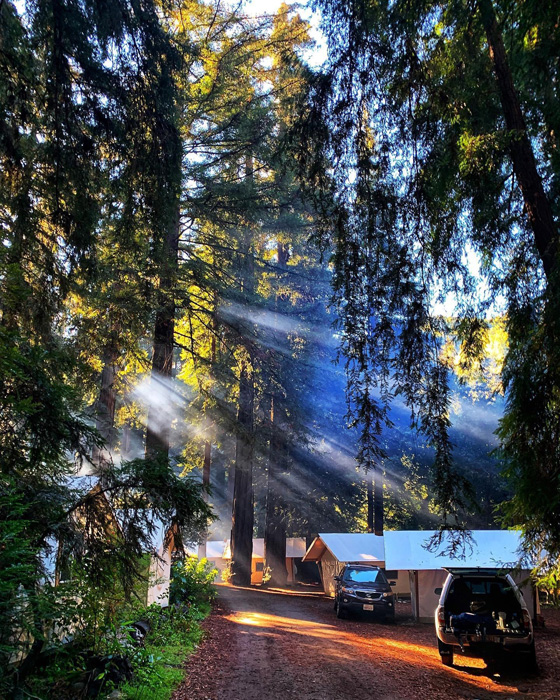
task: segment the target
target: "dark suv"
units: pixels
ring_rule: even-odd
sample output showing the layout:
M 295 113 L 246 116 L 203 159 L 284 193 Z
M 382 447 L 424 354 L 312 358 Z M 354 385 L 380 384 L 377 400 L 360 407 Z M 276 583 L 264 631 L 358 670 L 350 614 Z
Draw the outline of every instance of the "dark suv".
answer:
M 335 577 L 336 587 L 334 607 L 338 618 L 345 618 L 349 612 L 374 614 L 380 616 L 388 621 L 394 621 L 395 616 L 394 599 L 390 584 L 382 570 L 377 566 L 354 565 L 347 564 L 339 575 Z
M 441 595 L 435 616 L 435 622 L 439 651 L 444 665 L 452 665 L 454 653 L 460 652 L 466 655 L 479 657 L 491 663 L 509 658 L 524 661 L 529 670 L 536 671 L 537 667 L 532 621 L 521 592 L 509 574 L 495 569 L 449 569 L 449 574 L 441 591 Z

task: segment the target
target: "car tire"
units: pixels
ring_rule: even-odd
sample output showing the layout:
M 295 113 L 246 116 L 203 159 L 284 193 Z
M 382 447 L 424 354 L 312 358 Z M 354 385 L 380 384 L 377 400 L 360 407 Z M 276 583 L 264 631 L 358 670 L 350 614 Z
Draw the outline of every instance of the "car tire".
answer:
M 346 608 L 345 608 L 337 601 L 335 605 L 335 609 L 337 618 L 342 619 L 347 619 L 348 615 Z
M 528 652 L 525 656 L 524 663 L 525 661 L 525 667 L 528 672 L 532 674 L 538 674 L 539 670 L 536 654 L 535 642 L 533 641 Z
M 393 612 L 391 613 L 387 613 L 384 618 L 384 622 L 390 624 L 395 624 L 395 613 Z
M 453 647 L 449 645 L 443 644 L 438 638 L 438 648 L 440 655 L 442 664 L 445 666 L 453 666 Z

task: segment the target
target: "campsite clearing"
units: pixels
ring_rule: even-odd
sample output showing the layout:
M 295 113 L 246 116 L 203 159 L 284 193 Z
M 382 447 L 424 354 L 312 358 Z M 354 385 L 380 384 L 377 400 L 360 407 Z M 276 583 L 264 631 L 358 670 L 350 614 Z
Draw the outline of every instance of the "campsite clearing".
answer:
M 224 700 L 228 698 L 248 700 L 273 700 L 288 698 L 303 700 L 416 700 L 427 698 L 431 700 L 502 698 L 506 700 L 557 700 L 560 683 L 560 616 L 556 610 L 547 615 L 547 627 L 537 631 L 537 652 L 542 671 L 539 676 L 532 677 L 513 673 L 492 676 L 481 660 L 459 658 L 453 668 L 441 666 L 433 626 L 412 622 L 410 605 L 398 604 L 396 625 L 358 619 L 340 620 L 334 616 L 332 600 L 316 593 L 242 588 L 219 586 L 219 604 L 207 623 L 208 637 L 189 662 L 187 679 L 174 695 L 174 700 Z

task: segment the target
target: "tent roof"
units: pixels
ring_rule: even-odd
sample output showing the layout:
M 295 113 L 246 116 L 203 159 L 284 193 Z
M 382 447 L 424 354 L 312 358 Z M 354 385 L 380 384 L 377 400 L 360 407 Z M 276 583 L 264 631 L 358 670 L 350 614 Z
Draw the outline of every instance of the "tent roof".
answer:
M 206 558 L 223 558 L 227 542 L 226 540 L 219 540 L 215 541 L 206 541 Z
M 289 558 L 293 557 L 296 558 L 303 557 L 305 553 L 305 538 L 286 538 L 286 557 Z M 252 558 L 264 558 L 264 538 L 254 538 L 253 543 Z M 229 559 L 231 557 L 230 543 L 228 539 L 225 544 L 223 556 Z
M 368 533 L 321 533 L 315 539 L 305 554 L 304 561 L 319 561 L 327 549 L 339 562 L 350 562 L 379 563 L 384 561 L 385 557 L 383 537 Z
M 306 543 L 305 538 L 286 538 L 286 558 L 301 558 L 305 555 L 306 549 Z
M 521 557 L 519 550 L 521 542 L 521 534 L 517 531 L 487 530 L 475 530 L 470 532 L 473 541 L 466 541 L 464 557 L 452 557 L 443 553 L 449 541 L 445 540 L 435 551 L 429 551 L 425 548 L 436 531 L 385 531 L 384 536 L 387 568 L 398 570 L 432 570 L 448 567 L 463 568 L 461 567 L 499 568 L 518 565 Z

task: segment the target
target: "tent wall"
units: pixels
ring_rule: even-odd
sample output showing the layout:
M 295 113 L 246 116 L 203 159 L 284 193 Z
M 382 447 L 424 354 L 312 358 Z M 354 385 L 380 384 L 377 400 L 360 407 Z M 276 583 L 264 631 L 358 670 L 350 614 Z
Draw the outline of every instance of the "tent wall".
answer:
M 412 597 L 418 596 L 417 610 L 416 617 L 419 622 L 430 623 L 434 624 L 434 616 L 439 600 L 439 595 L 434 592 L 435 588 L 442 587 L 447 577 L 447 572 L 441 569 L 435 570 L 426 570 L 417 572 L 418 581 L 417 594 L 416 589 L 412 589 Z
M 327 550 L 324 553 L 320 561 L 320 570 L 323 587 L 325 594 L 334 597 L 335 593 L 335 586 L 334 577 L 339 574 L 345 564 L 340 562 Z
M 398 597 L 408 598 L 411 594 L 411 590 L 409 578 L 409 572 L 407 571 L 400 570 L 396 572 L 397 576 L 393 575 L 394 571 L 389 569 L 385 569 L 388 580 L 396 582 L 396 585 L 392 587 L 393 593 Z
M 168 548 L 165 550 L 161 549 L 158 556 L 152 555 L 151 559 L 149 579 L 149 586 L 147 594 L 147 605 L 155 603 L 163 607 L 169 605 L 169 588 L 171 572 L 171 553 Z
M 517 584 L 519 586 L 533 622 L 536 622 L 537 615 L 541 612 L 539 599 L 535 589 L 530 580 L 530 572 L 527 570 L 524 571 L 516 572 L 511 572 L 512 577 Z

